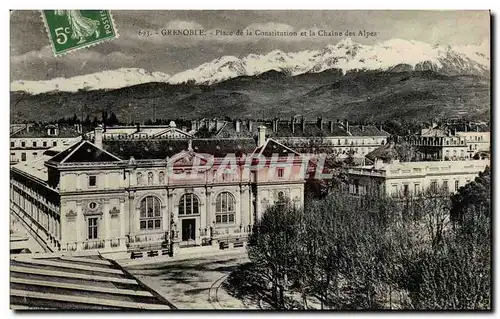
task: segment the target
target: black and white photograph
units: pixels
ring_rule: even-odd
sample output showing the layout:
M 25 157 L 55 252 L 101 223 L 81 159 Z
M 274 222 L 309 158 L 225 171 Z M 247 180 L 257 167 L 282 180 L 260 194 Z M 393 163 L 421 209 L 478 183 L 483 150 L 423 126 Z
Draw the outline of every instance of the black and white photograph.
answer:
M 98 10 L 46 10 L 10 10 L 10 56 L 10 140 L 8 197 L 10 238 L 9 275 L 10 308 L 16 312 L 71 311 L 227 310 L 356 312 L 363 311 L 493 311 L 492 191 L 490 134 L 492 130 L 491 12 L 487 10 Z

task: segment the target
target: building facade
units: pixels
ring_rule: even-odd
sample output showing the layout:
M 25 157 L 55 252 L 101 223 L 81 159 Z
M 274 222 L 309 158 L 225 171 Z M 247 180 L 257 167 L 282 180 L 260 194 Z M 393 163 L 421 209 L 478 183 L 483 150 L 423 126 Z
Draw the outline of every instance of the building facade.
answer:
M 265 127 L 259 129 L 258 144 L 252 139 L 222 139 L 218 140 L 196 139 L 173 139 L 168 142 L 157 140 L 103 140 L 103 128 L 97 128 L 94 134 L 94 143 L 84 140 L 55 155 L 45 153 L 42 158 L 11 166 L 11 205 L 13 214 L 27 221 L 29 229 L 52 250 L 73 251 L 77 250 L 122 251 L 136 251 L 169 248 L 173 253 L 178 247 L 228 244 L 245 241 L 254 224 L 268 205 L 288 199 L 295 205 L 302 205 L 304 197 L 304 176 L 300 154 L 272 139 L 266 139 Z
M 458 189 L 473 180 L 478 174 L 486 169 L 490 164 L 489 160 L 442 161 L 414 162 L 400 162 L 396 159 L 390 163 L 384 163 L 379 159 L 374 165 L 358 167 L 352 167 L 347 170 L 349 185 L 349 193 L 356 195 L 363 195 L 372 193 L 377 194 L 385 194 L 390 196 L 403 195 L 417 195 L 429 189 L 440 190 L 447 190 L 451 193 L 458 191 Z
M 68 146 L 80 140 L 82 133 L 82 129 L 80 125 L 72 126 L 66 126 L 64 127 L 57 124 L 43 125 L 25 124 L 10 133 L 10 161 L 12 164 L 20 162 L 24 162 L 32 160 L 42 155 L 44 151 L 54 147 L 61 147 Z

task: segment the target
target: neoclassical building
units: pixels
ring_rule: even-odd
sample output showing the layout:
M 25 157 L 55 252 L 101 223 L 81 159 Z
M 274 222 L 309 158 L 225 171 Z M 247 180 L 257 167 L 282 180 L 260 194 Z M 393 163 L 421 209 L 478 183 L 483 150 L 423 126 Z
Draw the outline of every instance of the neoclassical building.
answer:
M 169 250 L 174 253 L 180 246 L 227 245 L 244 242 L 255 223 L 268 205 L 288 199 L 295 205 L 303 205 L 305 176 L 302 158 L 300 154 L 272 139 L 266 139 L 265 127 L 260 127 L 257 140 L 250 138 L 228 139 L 139 139 L 135 140 L 103 139 L 102 127 L 95 129 L 93 142 L 85 139 L 72 145 L 61 152 L 47 151 L 35 160 L 11 166 L 11 212 L 25 222 L 29 231 L 51 251 L 97 250 L 101 252 L 128 251 L 141 251 L 148 252 Z

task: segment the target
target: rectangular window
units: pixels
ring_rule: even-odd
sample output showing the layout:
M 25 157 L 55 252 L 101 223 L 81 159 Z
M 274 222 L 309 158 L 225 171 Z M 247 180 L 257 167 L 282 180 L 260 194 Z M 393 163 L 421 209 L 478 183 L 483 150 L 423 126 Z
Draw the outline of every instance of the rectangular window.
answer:
M 11 161 L 15 161 L 16 160 L 16 156 L 15 153 L 10 153 L 10 159 Z
M 15 142 L 10 142 L 10 146 L 13 147 L 15 147 Z
M 96 185 L 96 177 L 95 175 L 91 175 L 90 177 L 89 175 L 89 184 L 88 182 L 89 187 L 95 187 Z
M 47 141 L 43 141 L 43 147 L 47 147 Z
M 414 191 L 415 195 L 418 195 L 420 192 L 420 184 L 414 184 Z
M 52 144 L 53 147 L 56 147 L 57 145 L 57 141 L 53 141 Z
M 235 213 L 220 213 L 216 214 L 216 224 L 230 224 L 235 222 Z
M 21 153 L 21 161 L 26 161 L 26 153 L 22 152 L 24 153 Z
M 154 225 L 155 229 L 160 229 L 161 227 L 161 220 L 154 220 Z
M 278 168 L 278 178 L 283 178 L 284 174 L 284 168 Z
M 458 191 L 459 187 L 459 180 L 455 180 L 455 191 Z
M 37 158 L 37 154 L 35 151 L 33 154 L 33 158 Z
M 88 239 L 97 239 L 98 237 L 98 219 L 96 218 L 89 218 L 88 221 Z
M 33 147 L 37 147 L 37 142 L 35 141 L 32 142 Z
M 25 142 L 23 142 L 25 141 L 21 142 L 21 146 L 24 147 L 25 147 Z
M 392 185 L 392 194 L 394 195 L 398 195 L 398 186 L 396 185 Z
M 435 180 L 431 181 L 431 186 L 430 184 L 431 191 L 435 192 L 436 190 L 437 192 L 437 182 L 438 181 Z
M 406 184 L 404 185 L 403 186 L 404 195 L 407 196 L 409 195 L 409 185 Z
M 446 179 L 444 182 L 443 180 L 443 190 L 447 192 L 449 191 L 448 182 Z

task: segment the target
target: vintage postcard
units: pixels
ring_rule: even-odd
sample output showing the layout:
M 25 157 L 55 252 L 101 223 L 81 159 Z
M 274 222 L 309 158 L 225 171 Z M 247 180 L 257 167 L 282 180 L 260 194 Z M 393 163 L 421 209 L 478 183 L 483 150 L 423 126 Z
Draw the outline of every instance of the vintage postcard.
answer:
M 234 11 L 105 10 L 14 10 L 10 15 L 10 307 L 15 310 L 166 310 L 189 309 L 218 310 L 314 310 L 337 311 L 387 310 L 492 310 L 491 219 L 491 100 L 490 11 Z

